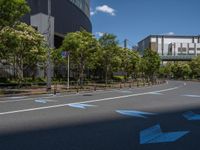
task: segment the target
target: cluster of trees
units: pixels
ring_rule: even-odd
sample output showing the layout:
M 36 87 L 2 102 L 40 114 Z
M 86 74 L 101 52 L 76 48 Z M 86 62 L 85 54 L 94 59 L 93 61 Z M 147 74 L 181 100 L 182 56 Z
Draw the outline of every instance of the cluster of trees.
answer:
M 0 3 L 0 63 L 5 65 L 6 64 L 13 66 L 14 70 L 15 77 L 19 80 L 17 81 L 22 81 L 23 79 L 23 72 L 28 68 L 33 77 L 38 63 L 45 65 L 46 53 L 46 43 L 43 36 L 32 27 L 24 23 L 20 22 L 21 17 L 30 11 L 30 9 L 27 4 L 25 0 L 1 0 Z
M 118 43 L 116 35 L 106 33 L 97 40 L 92 34 L 85 31 L 79 31 L 77 32 L 67 34 L 64 40 L 62 45 L 59 49 L 52 52 L 52 55 L 54 62 L 57 66 L 61 66 L 67 63 L 66 61 L 67 59 L 62 57 L 61 54 L 64 51 L 68 51 L 70 54 L 70 70 L 75 73 L 74 76 L 75 79 L 81 82 L 85 79 L 99 79 L 103 80 L 107 83 L 111 79 L 113 79 L 115 71 L 121 74 L 119 75 L 123 75 L 125 80 L 129 78 L 137 78 L 142 77 L 148 80 L 154 80 L 159 70 L 160 64 L 160 59 L 159 55 L 155 52 L 151 50 L 146 50 L 142 58 L 137 51 L 132 50 L 125 48 L 120 47 Z M 57 73 L 56 76 L 59 77 L 59 73 Z
M 59 49 L 51 51 L 52 61 L 54 66 L 62 66 L 66 63 L 66 59 L 61 56 L 62 51 L 66 51 L 70 52 L 70 70 L 74 75 L 74 79 L 81 82 L 88 78 L 93 79 L 100 79 L 106 82 L 114 77 L 114 72 L 120 72 L 126 80 L 130 77 L 135 78 L 142 77 L 153 80 L 159 69 L 160 63 L 160 59 L 157 53 L 147 49 L 143 57 L 142 57 L 135 51 L 123 48 L 119 46 L 116 36 L 111 34 L 104 34 L 101 38 L 97 39 L 90 33 L 83 31 L 76 32 L 67 34 L 62 45 Z M 1 0 L 0 3 L 0 65 L 5 65 L 6 64 L 14 68 L 14 78 L 21 82 L 24 78 L 24 71 L 28 70 L 30 76 L 35 77 L 35 73 L 38 67 L 38 64 L 45 69 L 46 67 L 47 50 L 48 48 L 44 37 L 32 27 L 20 21 L 23 16 L 30 11 L 30 9 L 25 0 Z M 54 76 L 59 77 L 59 71 L 55 71 Z
M 161 77 L 164 77 L 178 79 L 200 79 L 200 56 L 199 56 L 195 58 L 190 62 L 182 62 L 168 63 L 164 66 L 160 67 L 159 72 Z

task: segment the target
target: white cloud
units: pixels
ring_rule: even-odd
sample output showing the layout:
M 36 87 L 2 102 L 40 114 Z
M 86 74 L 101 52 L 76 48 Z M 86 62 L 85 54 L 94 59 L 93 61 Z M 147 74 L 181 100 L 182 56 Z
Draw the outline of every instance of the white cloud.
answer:
M 175 35 L 175 33 L 173 32 L 170 32 L 166 33 L 166 35 Z
M 95 34 L 100 37 L 101 37 L 105 34 L 102 32 L 96 32 Z
M 94 9 L 96 10 L 94 11 L 91 10 L 90 12 L 91 16 L 95 15 L 97 12 L 106 13 L 112 16 L 115 16 L 116 15 L 115 11 L 116 13 L 115 9 L 112 8 L 107 5 L 101 5 L 103 6 L 98 6 Z
M 90 15 L 92 16 L 96 14 L 95 13 L 94 11 L 90 11 Z
M 110 16 L 115 16 L 115 10 L 107 5 L 104 5 L 96 7 L 96 11 L 106 13 L 112 15 Z

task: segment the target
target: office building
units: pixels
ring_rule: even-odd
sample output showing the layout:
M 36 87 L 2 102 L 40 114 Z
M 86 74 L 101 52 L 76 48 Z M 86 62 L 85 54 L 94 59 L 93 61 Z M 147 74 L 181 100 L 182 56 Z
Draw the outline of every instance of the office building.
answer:
M 50 36 L 51 44 L 50 42 L 51 47 L 55 47 L 58 48 L 62 43 L 62 41 L 64 37 L 67 33 L 72 32 L 78 31 L 82 29 L 84 29 L 89 32 L 93 31 L 92 30 L 92 27 L 90 19 L 90 0 L 51 0 L 51 17 L 49 20 L 48 13 L 48 0 L 27 0 L 28 3 L 31 9 L 31 10 L 30 14 L 27 14 L 23 19 L 23 21 L 35 27 L 45 36 L 47 36 L 48 31 L 50 27 L 51 37 Z
M 177 59 L 179 58 L 180 60 L 186 58 L 190 58 L 200 55 L 200 36 L 186 36 L 168 35 L 151 35 L 142 40 L 138 43 L 138 51 L 142 54 L 145 49 L 150 49 L 155 51 L 164 59 L 166 58 Z

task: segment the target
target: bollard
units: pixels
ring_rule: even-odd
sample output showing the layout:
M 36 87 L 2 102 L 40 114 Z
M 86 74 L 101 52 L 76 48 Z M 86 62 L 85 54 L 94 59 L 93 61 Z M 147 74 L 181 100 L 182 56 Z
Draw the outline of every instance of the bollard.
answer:
M 96 90 L 96 85 L 95 83 L 94 90 L 95 92 Z
M 79 93 L 79 88 L 77 86 L 76 90 L 77 88 L 77 93 Z
M 120 82 L 120 89 L 122 89 L 122 86 Z
M 132 88 L 131 83 L 129 83 L 129 88 Z
M 56 95 L 57 91 L 57 84 L 58 83 L 54 84 L 54 95 Z

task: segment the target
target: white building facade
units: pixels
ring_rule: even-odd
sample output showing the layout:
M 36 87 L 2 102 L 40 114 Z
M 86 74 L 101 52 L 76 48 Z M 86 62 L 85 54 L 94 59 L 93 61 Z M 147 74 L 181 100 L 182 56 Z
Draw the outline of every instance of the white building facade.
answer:
M 155 50 L 161 56 L 168 56 L 193 55 L 195 56 L 200 55 L 200 36 L 184 36 L 166 35 L 151 35 L 142 40 L 138 43 L 138 49 L 140 53 L 143 53 L 144 50 L 147 49 Z

